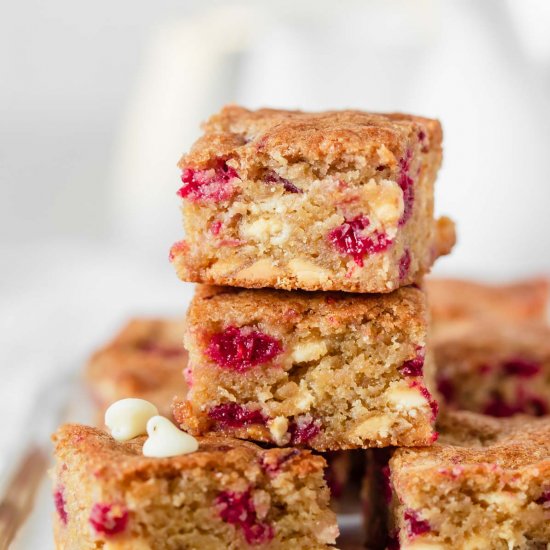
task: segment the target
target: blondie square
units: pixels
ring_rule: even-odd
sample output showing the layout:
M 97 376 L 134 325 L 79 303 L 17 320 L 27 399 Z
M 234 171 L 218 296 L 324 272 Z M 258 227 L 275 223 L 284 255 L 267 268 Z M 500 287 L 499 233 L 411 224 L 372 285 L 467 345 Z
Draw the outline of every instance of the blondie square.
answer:
M 124 443 L 117 442 L 105 431 L 80 425 L 64 425 L 55 434 L 54 500 L 57 512 L 54 525 L 56 548 L 60 550 L 116 549 L 149 550 L 210 549 L 237 550 L 251 548 L 274 549 L 303 548 L 322 549 L 331 547 L 338 534 L 335 514 L 329 509 L 329 492 L 323 477 L 324 459 L 307 451 L 292 449 L 263 449 L 254 444 L 228 438 L 201 438 L 198 452 L 170 458 L 148 458 L 142 455 L 143 436 Z
M 186 237 L 171 248 L 170 257 L 180 278 L 186 281 L 251 288 L 263 287 L 310 290 L 332 290 L 375 293 L 387 292 L 420 280 L 438 256 L 449 252 L 454 242 L 454 226 L 447 217 L 435 222 L 433 211 L 433 188 L 442 155 L 442 131 L 438 121 L 404 114 L 375 114 L 357 111 L 336 111 L 317 113 L 264 109 L 252 111 L 236 106 L 228 106 L 205 122 L 203 135 L 180 161 L 182 185 L 178 192 L 183 201 L 183 214 Z
M 427 313 L 424 292 L 414 287 L 401 288 L 391 294 L 371 295 L 366 294 L 293 292 L 266 289 L 254 290 L 201 286 L 198 290 L 188 311 L 185 345 L 189 351 L 189 400 L 177 402 L 174 407 L 174 417 L 186 431 L 196 434 L 220 432 L 235 436 L 280 445 L 306 446 L 320 451 L 391 445 L 427 445 L 433 441 L 437 405 L 430 392 L 434 366 L 426 349 Z
M 538 419 L 519 417 L 512 419 L 497 419 L 462 411 L 442 415 L 438 424 L 440 435 L 439 441 L 430 447 L 409 449 L 404 448 L 396 449 L 387 466 L 381 469 L 386 488 L 381 492 L 389 501 L 390 537 L 387 547 L 404 550 L 419 549 L 517 550 L 546 548 L 550 542 L 550 418 Z
M 440 333 L 433 341 L 434 356 L 437 366 L 437 386 L 448 407 L 473 411 L 499 417 L 521 414 L 540 416 L 550 414 L 550 328 L 543 323 L 526 321 L 514 322 L 503 319 L 487 318 L 469 322 Z
M 156 405 L 162 415 L 171 416 L 171 402 L 175 395 L 181 396 L 186 394 L 187 387 L 184 379 L 183 372 L 187 364 L 187 353 L 183 346 L 184 324 L 182 320 L 168 319 L 149 319 L 141 318 L 130 321 L 110 343 L 93 355 L 87 365 L 85 375 L 86 381 L 98 408 L 98 418 L 102 419 L 105 409 L 112 403 L 122 398 L 133 397 L 145 399 Z
M 510 320 L 514 321 L 531 320 L 546 321 L 548 314 L 549 280 L 543 277 L 522 280 L 506 284 L 486 284 L 468 280 L 429 278 L 425 280 L 425 284 L 433 322 L 437 331 L 450 325 L 450 331 L 458 324 L 481 318 L 490 318 L 500 320 Z

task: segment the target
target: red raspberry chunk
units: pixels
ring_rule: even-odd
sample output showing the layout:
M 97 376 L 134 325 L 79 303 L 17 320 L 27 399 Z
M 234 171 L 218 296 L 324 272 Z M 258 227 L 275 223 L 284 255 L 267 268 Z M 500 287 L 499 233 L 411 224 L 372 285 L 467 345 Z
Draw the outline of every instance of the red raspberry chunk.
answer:
M 208 416 L 223 426 L 238 428 L 254 424 L 265 424 L 266 419 L 261 411 L 257 409 L 249 409 L 236 403 L 222 403 L 211 408 L 208 413 Z
M 508 375 L 528 378 L 537 375 L 541 369 L 541 365 L 535 361 L 520 357 L 516 357 L 506 361 L 503 365 L 503 369 Z
M 430 525 L 428 521 L 420 518 L 419 514 L 414 510 L 410 509 L 406 509 L 404 513 L 404 518 L 407 525 L 407 530 L 410 538 L 432 531 Z
M 416 357 L 410 360 L 404 362 L 399 369 L 403 375 L 408 376 L 422 376 L 423 372 L 423 368 L 425 359 L 425 349 L 422 347 L 418 347 Z
M 185 168 L 182 173 L 181 178 L 183 185 L 176 193 L 181 197 L 197 203 L 210 202 L 218 202 L 226 200 L 232 197 L 235 190 L 231 183 L 233 179 L 238 178 L 237 172 L 227 164 L 225 160 L 220 160 L 215 166 L 209 169 L 203 169 Z
M 216 499 L 216 504 L 218 508 L 218 512 L 222 520 L 241 529 L 248 544 L 254 545 L 268 543 L 274 536 L 274 530 L 272 525 L 261 521 L 258 517 L 250 489 L 243 492 L 225 491 L 220 492 Z
M 409 249 L 406 249 L 404 253 L 399 262 L 399 277 L 401 281 L 406 278 L 410 270 L 411 258 Z
M 291 436 L 291 445 L 303 445 L 308 443 L 312 439 L 320 433 L 321 428 L 319 420 L 315 420 L 309 415 L 304 415 L 306 416 L 299 417 L 291 423 L 288 429 Z
M 432 412 L 432 418 L 435 419 L 438 413 L 439 409 L 438 403 L 433 397 L 427 388 L 422 384 L 416 380 L 409 384 L 411 388 L 416 387 L 418 388 L 421 394 L 428 402 Z
M 400 226 L 404 225 L 411 217 L 414 200 L 414 181 L 410 174 L 410 165 L 412 157 L 412 151 L 408 150 L 405 157 L 400 160 L 400 173 L 398 179 L 398 184 L 401 188 L 403 193 L 404 211 L 399 223 Z
M 127 509 L 124 505 L 116 504 L 96 503 L 92 508 L 89 519 L 90 523 L 96 532 L 108 536 L 112 536 L 123 532 L 126 528 L 129 517 Z
M 215 334 L 211 337 L 209 345 L 206 351 L 207 355 L 221 367 L 234 370 L 238 372 L 244 372 L 252 367 L 268 362 L 283 351 L 279 341 L 266 334 L 248 327 L 239 328 L 232 325 L 223 331 Z
M 344 224 L 333 229 L 328 234 L 328 239 L 336 248 L 341 253 L 351 255 L 358 266 L 363 267 L 363 256 L 385 251 L 392 243 L 385 233 L 381 233 L 375 232 L 367 236 L 364 234 L 364 230 L 370 225 L 370 220 L 365 216 L 361 215 L 351 220 L 346 220 Z
M 54 502 L 56 510 L 59 516 L 61 522 L 66 525 L 68 521 L 68 515 L 65 506 L 66 504 L 64 496 L 64 488 L 60 485 L 55 489 L 53 497 L 54 497 Z

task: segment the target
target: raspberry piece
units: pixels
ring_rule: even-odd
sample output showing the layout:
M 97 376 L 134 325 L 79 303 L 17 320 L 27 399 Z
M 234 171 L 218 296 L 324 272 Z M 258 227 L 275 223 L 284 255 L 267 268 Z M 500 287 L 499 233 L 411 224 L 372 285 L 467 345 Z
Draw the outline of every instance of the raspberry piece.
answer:
M 407 248 L 404 253 L 399 262 L 399 276 L 400 280 L 405 279 L 409 272 L 411 261 L 410 252 Z
M 438 404 L 425 386 L 417 381 L 413 381 L 410 385 L 411 388 L 415 387 L 419 388 L 421 395 L 427 400 L 432 411 L 432 416 L 434 420 L 438 414 L 439 408 Z
M 541 366 L 538 362 L 519 357 L 515 357 L 505 362 L 502 366 L 503 370 L 509 375 L 527 378 L 537 375 L 541 371 Z
M 250 368 L 270 361 L 282 351 L 282 347 L 278 340 L 264 333 L 256 331 L 249 327 L 239 328 L 234 326 L 230 326 L 222 332 L 213 335 L 206 351 L 207 355 L 220 366 L 240 372 L 244 372 Z
M 428 521 L 420 518 L 419 514 L 414 510 L 410 509 L 406 509 L 404 513 L 404 518 L 407 525 L 408 536 L 411 538 L 428 532 L 432 530 Z
M 408 150 L 404 158 L 399 161 L 400 167 L 400 173 L 398 177 L 398 184 L 402 190 L 403 194 L 404 208 L 403 215 L 399 221 L 399 225 L 402 226 L 410 219 L 414 202 L 414 182 L 409 173 L 410 169 L 410 164 L 412 156 L 412 151 Z
M 216 504 L 218 508 L 218 512 L 222 520 L 238 527 L 242 530 L 247 543 L 253 545 L 267 543 L 274 537 L 274 530 L 271 525 L 260 521 L 257 515 L 250 489 L 243 492 L 224 491 L 220 492 L 216 498 Z
M 306 416 L 299 417 L 289 425 L 288 430 L 291 436 L 290 445 L 301 445 L 306 444 L 313 438 L 318 435 L 321 429 L 319 420 L 314 420 L 310 415 L 304 415 Z
M 550 490 L 545 490 L 537 500 L 535 500 L 536 503 L 542 505 L 546 508 L 550 507 Z
M 488 402 L 482 412 L 487 415 L 501 418 L 513 416 L 519 412 L 517 406 L 506 403 L 501 396 L 496 396 Z
M 68 515 L 65 507 L 66 503 L 64 496 L 64 488 L 60 485 L 55 489 L 53 497 L 54 497 L 54 502 L 56 510 L 62 523 L 66 525 L 68 521 Z
M 375 232 L 368 236 L 364 236 L 363 232 L 370 224 L 369 218 L 361 215 L 351 220 L 346 220 L 344 224 L 333 229 L 328 234 L 328 240 L 336 247 L 339 252 L 351 255 L 357 265 L 363 267 L 363 257 L 368 254 L 374 254 L 385 250 L 392 244 L 392 240 L 388 238 L 386 234 Z
M 177 192 L 178 196 L 196 203 L 213 201 L 218 202 L 231 198 L 235 190 L 230 181 L 238 177 L 238 173 L 223 160 L 219 160 L 215 166 L 209 169 L 201 169 L 185 168 L 182 173 L 181 178 L 183 185 Z
M 282 184 L 285 190 L 291 193 L 302 193 L 304 192 L 293 184 L 293 183 L 277 174 L 276 172 L 270 171 L 265 177 L 265 182 L 269 184 L 273 183 L 274 184 Z
M 209 227 L 209 230 L 212 235 L 217 236 L 219 235 L 222 226 L 222 222 L 218 220 L 216 220 L 211 223 Z
M 439 392 L 442 396 L 447 404 L 450 404 L 454 402 L 455 392 L 455 388 L 453 382 L 448 378 L 444 376 L 440 376 L 437 381 L 437 388 Z
M 402 374 L 406 376 L 422 376 L 423 372 L 423 368 L 425 359 L 425 349 L 422 347 L 417 347 L 417 354 L 415 358 L 404 362 L 399 369 Z
M 120 533 L 124 531 L 127 525 L 129 517 L 127 509 L 123 505 L 115 504 L 96 503 L 92 508 L 89 519 L 90 523 L 96 532 L 108 536 L 112 536 Z
M 261 411 L 257 409 L 248 409 L 236 403 L 224 403 L 213 407 L 209 410 L 208 415 L 209 417 L 224 426 L 238 428 L 254 424 L 265 424 L 266 419 Z

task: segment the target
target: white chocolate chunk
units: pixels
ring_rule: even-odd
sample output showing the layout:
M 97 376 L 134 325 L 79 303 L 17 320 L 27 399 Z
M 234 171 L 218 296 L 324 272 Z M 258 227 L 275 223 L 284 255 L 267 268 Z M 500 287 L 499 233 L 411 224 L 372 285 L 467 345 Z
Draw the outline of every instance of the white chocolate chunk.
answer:
M 158 410 L 153 404 L 143 399 L 131 398 L 127 398 L 115 402 L 109 407 L 105 413 L 105 424 L 110 431 L 113 438 L 118 441 L 127 441 L 141 435 L 145 434 L 147 423 L 151 417 L 158 415 Z
M 393 404 L 396 410 L 402 410 L 415 409 L 430 406 L 426 399 L 417 388 L 411 388 L 400 385 L 389 390 L 387 393 L 388 400 Z
M 309 261 L 296 258 L 290 261 L 288 265 L 289 269 L 291 270 L 298 280 L 298 282 L 302 282 L 306 284 L 313 284 L 324 283 L 329 279 L 330 273 L 326 270 Z
M 246 279 L 252 282 L 257 281 L 261 282 L 265 279 L 269 279 L 276 278 L 283 273 L 282 271 L 274 266 L 272 260 L 266 258 L 257 261 L 250 266 L 242 270 L 238 273 L 238 277 Z
M 148 457 L 163 458 L 176 456 L 195 452 L 199 446 L 198 441 L 192 436 L 184 432 L 178 428 L 168 419 L 162 416 L 154 416 L 147 422 L 147 431 L 148 437 L 143 446 L 143 455 Z
M 327 347 L 325 342 L 321 340 L 315 340 L 296 345 L 292 352 L 292 359 L 294 363 L 302 363 L 317 360 L 328 353 Z
M 284 224 L 278 219 L 273 217 L 267 218 L 260 218 L 249 224 L 242 226 L 241 231 L 244 237 L 260 241 L 266 241 L 270 240 L 283 232 L 284 228 Z
M 376 415 L 378 416 L 373 416 L 358 424 L 353 431 L 353 435 L 362 438 L 371 439 L 375 439 L 380 436 L 385 437 L 390 433 L 391 421 L 389 417 L 384 415 Z
M 282 416 L 278 416 L 270 420 L 268 424 L 271 435 L 274 441 L 278 445 L 284 445 L 288 443 L 289 437 L 287 433 L 289 424 L 288 419 Z

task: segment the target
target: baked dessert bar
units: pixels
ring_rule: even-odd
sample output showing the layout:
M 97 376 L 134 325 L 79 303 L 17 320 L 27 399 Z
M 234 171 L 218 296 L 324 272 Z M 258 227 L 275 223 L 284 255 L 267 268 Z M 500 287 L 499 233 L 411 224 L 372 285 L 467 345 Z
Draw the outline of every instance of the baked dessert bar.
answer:
M 385 493 L 389 502 L 390 535 L 387 548 L 416 549 L 465 549 L 474 550 L 543 549 L 550 543 L 550 419 L 532 419 L 525 417 L 510 419 L 497 419 L 462 411 L 442 415 L 438 424 L 440 439 L 431 447 L 395 450 L 382 476 L 386 481 Z
M 417 288 L 409 287 L 381 295 L 292 292 L 264 289 L 256 290 L 200 286 L 188 310 L 185 344 L 189 352 L 189 400 L 181 400 L 174 405 L 174 417 L 183 429 L 193 434 L 218 432 L 279 445 L 306 446 L 320 451 L 391 445 L 429 445 L 435 436 L 433 425 L 438 406 L 431 394 L 433 365 L 426 347 L 427 313 L 424 293 Z
M 93 355 L 86 367 L 85 376 L 88 387 L 98 407 L 98 418 L 103 418 L 104 411 L 111 403 L 123 398 L 132 397 L 142 398 L 153 403 L 164 416 L 171 416 L 171 401 L 175 395 L 185 395 L 187 388 L 183 374 L 187 361 L 187 353 L 183 346 L 184 324 L 182 320 L 168 319 L 153 319 L 139 318 L 129 322 L 112 341 Z
M 494 319 L 485 319 L 468 323 L 440 334 L 432 341 L 437 368 L 437 386 L 448 407 L 473 411 L 500 417 L 522 414 L 538 416 L 550 414 L 550 327 L 538 322 L 516 322 Z
M 182 185 L 178 192 L 183 201 L 183 215 L 186 238 L 172 247 L 170 257 L 180 278 L 186 281 L 251 288 L 266 287 L 286 289 L 331 290 L 377 293 L 390 291 L 420 280 L 438 256 L 449 252 L 454 242 L 454 226 L 447 217 L 436 223 L 433 213 L 433 187 L 442 156 L 442 131 L 438 121 L 404 114 L 375 114 L 357 111 L 336 111 L 317 113 L 263 109 L 252 111 L 236 106 L 228 106 L 204 123 L 204 134 L 180 161 Z
M 257 548 L 268 549 L 306 548 L 319 549 L 331 547 L 338 534 L 335 514 L 329 509 L 329 492 L 323 478 L 324 459 L 307 451 L 292 449 L 263 449 L 252 443 L 217 437 L 200 439 L 198 452 L 170 458 L 149 458 L 142 455 L 143 436 L 124 443 L 117 442 L 107 433 L 99 429 L 78 425 L 64 425 L 55 434 L 54 500 L 57 511 L 54 524 L 56 548 L 74 550 L 95 549 L 172 550 L 184 548 L 233 549 Z
M 548 313 L 549 281 L 545 278 L 537 278 L 521 280 L 507 284 L 486 284 L 468 280 L 453 279 L 427 278 L 425 283 L 432 319 L 435 324 L 447 323 L 489 317 L 497 319 L 520 320 L 533 320 L 546 321 Z

